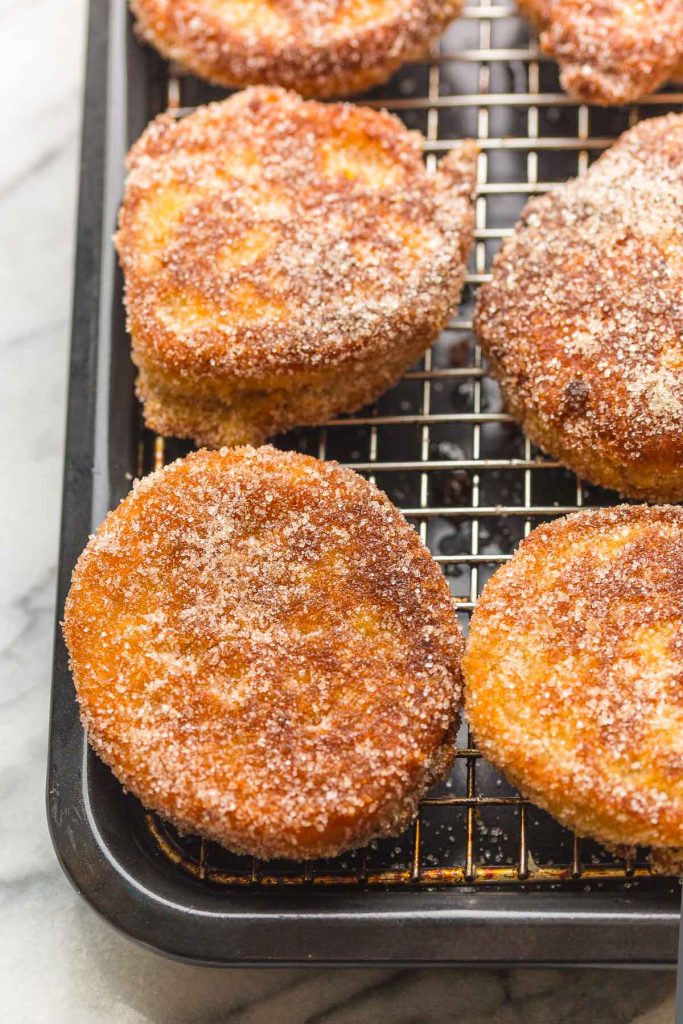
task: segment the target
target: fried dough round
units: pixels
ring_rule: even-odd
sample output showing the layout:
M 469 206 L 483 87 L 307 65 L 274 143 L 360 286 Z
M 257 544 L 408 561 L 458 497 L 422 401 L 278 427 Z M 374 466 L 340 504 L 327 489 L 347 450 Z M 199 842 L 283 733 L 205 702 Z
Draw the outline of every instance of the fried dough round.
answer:
M 106 519 L 79 559 L 67 602 L 64 628 L 83 721 L 92 745 L 126 787 L 144 803 L 186 831 L 198 832 L 234 850 L 262 858 L 326 856 L 402 830 L 415 814 L 420 796 L 451 764 L 458 719 L 462 641 L 446 580 L 415 532 L 381 492 L 349 469 L 268 447 L 196 452 L 141 481 Z
M 215 446 L 258 442 L 292 426 L 318 423 L 369 402 L 395 382 L 435 339 L 459 298 L 473 229 L 472 197 L 477 147 L 463 143 L 430 175 L 421 160 L 423 139 L 389 114 L 349 105 L 323 105 L 277 89 L 255 88 L 203 108 L 180 121 L 164 115 L 152 123 L 132 150 L 117 243 L 126 283 L 126 306 L 147 425 L 161 433 L 192 437 L 198 445 Z
M 584 478 L 632 497 L 655 501 L 683 500 L 683 114 L 644 121 L 626 133 L 581 177 L 527 203 L 520 222 L 493 262 L 493 280 L 479 290 L 475 327 L 493 374 L 499 379 L 507 407 L 532 440 Z
M 463 0 L 272 0 L 130 0 L 140 35 L 166 56 L 200 76 L 221 85 L 238 87 L 261 84 L 284 86 L 311 97 L 343 96 L 364 90 L 386 81 L 401 64 L 424 58 L 449 22 L 459 14 Z
M 638 101 L 669 80 L 680 81 L 683 77 L 683 5 L 680 0 L 517 0 L 521 9 L 539 29 L 542 49 L 560 62 L 562 87 L 584 102 L 602 105 L 617 105 Z
M 609 843 L 683 849 L 683 507 L 618 506 L 614 508 L 583 511 L 534 530 L 509 562 L 487 583 L 473 616 L 464 661 L 466 712 L 481 750 L 529 798 L 576 832 Z

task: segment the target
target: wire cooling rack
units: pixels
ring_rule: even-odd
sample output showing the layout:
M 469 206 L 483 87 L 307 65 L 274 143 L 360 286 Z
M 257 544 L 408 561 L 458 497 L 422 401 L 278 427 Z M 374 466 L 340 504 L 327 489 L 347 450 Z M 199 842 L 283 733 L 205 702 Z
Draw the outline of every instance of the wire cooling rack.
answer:
M 683 92 L 668 89 L 628 108 L 602 109 L 579 104 L 560 90 L 556 65 L 541 57 L 525 23 L 508 7 L 483 5 L 467 7 L 428 62 L 403 68 L 389 85 L 362 98 L 365 103 L 393 111 L 426 136 L 427 161 L 432 165 L 461 138 L 477 138 L 480 147 L 475 242 L 461 307 L 423 362 L 372 407 L 312 430 L 293 432 L 275 443 L 346 464 L 378 483 L 411 521 L 447 576 L 464 628 L 484 583 L 536 524 L 585 506 L 613 504 L 618 496 L 585 484 L 535 449 L 503 411 L 497 385 L 488 375 L 470 328 L 476 286 L 487 279 L 492 258 L 528 198 L 582 172 L 623 131 L 643 117 L 683 109 Z M 652 876 L 643 851 L 609 851 L 588 840 L 578 839 L 524 799 L 479 755 L 464 724 L 452 775 L 422 802 L 419 815 L 409 832 L 337 859 L 303 864 L 258 861 L 230 854 L 213 843 L 180 834 L 151 813 L 144 816 L 144 837 L 152 851 L 209 886 L 227 887 L 295 885 L 340 886 L 417 886 L 490 885 L 674 889 L 674 881 Z M 178 116 L 225 93 L 170 69 L 167 84 L 167 109 Z M 141 433 L 138 471 L 143 474 L 188 451 L 187 444 Z

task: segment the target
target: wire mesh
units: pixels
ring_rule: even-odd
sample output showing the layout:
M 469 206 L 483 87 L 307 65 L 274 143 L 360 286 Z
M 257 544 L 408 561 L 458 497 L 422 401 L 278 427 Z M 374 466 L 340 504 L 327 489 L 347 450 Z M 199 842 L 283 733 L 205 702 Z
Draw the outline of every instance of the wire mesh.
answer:
M 491 260 L 530 195 L 545 191 L 585 169 L 621 132 L 643 117 L 683 108 L 683 93 L 670 88 L 625 109 L 590 108 L 561 92 L 555 63 L 542 59 L 526 25 L 509 6 L 469 6 L 447 32 L 429 61 L 402 69 L 387 87 L 373 91 L 361 102 L 391 110 L 426 137 L 426 160 L 431 165 L 461 138 L 477 138 L 480 148 L 474 246 L 461 307 L 424 360 L 372 407 L 311 430 L 295 431 L 275 443 L 342 462 L 376 482 L 408 517 L 445 571 L 466 632 L 469 615 L 485 582 L 536 524 L 585 506 L 613 504 L 618 496 L 583 483 L 533 447 L 503 410 L 497 384 L 489 377 L 470 328 L 475 288 L 488 277 Z M 525 800 L 479 755 L 465 724 L 458 738 L 459 748 L 452 774 L 423 800 L 418 817 L 409 832 L 331 861 L 262 864 L 195 837 L 182 836 L 151 813 L 144 818 L 152 848 L 198 880 L 214 886 L 420 886 L 490 884 L 523 886 L 652 887 L 670 884 L 652 877 L 643 851 L 609 851 L 588 840 L 580 840 Z M 167 109 L 179 117 L 224 92 L 170 69 L 167 86 Z M 141 434 L 139 470 L 144 473 L 188 451 L 184 442 Z

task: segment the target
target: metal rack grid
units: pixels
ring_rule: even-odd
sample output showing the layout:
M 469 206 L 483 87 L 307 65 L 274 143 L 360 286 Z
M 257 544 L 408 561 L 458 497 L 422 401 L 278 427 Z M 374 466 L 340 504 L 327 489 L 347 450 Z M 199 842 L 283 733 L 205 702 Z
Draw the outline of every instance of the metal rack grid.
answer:
M 324 458 L 334 457 L 382 486 L 416 528 L 446 573 L 464 625 L 486 580 L 537 523 L 588 505 L 612 504 L 618 497 L 585 484 L 534 449 L 503 411 L 496 385 L 489 377 L 470 329 L 475 287 L 487 279 L 492 256 L 513 225 L 526 199 L 586 170 L 593 158 L 640 117 L 683 108 L 683 92 L 664 91 L 626 109 L 606 110 L 580 104 L 560 91 L 556 66 L 540 56 L 524 22 L 508 6 L 467 6 L 427 63 L 403 69 L 386 88 L 374 92 L 362 102 L 389 109 L 425 134 L 428 166 L 463 137 L 477 137 L 480 147 L 474 247 L 460 310 L 422 362 L 372 408 L 312 430 L 296 432 L 277 442 Z M 523 799 L 480 757 L 465 726 L 451 778 L 422 801 L 419 815 L 408 834 L 332 861 L 308 864 L 268 863 L 231 855 L 210 842 L 181 835 L 151 813 L 143 817 L 151 848 L 200 881 L 222 887 L 290 885 L 347 886 L 442 886 L 485 883 L 530 886 L 652 887 L 667 884 L 653 877 L 641 850 L 620 856 L 571 835 Z M 167 109 L 179 117 L 222 93 L 171 68 L 167 85 Z M 149 472 L 189 449 L 183 443 L 145 434 L 140 443 L 139 472 Z M 433 814 L 447 815 L 435 826 Z

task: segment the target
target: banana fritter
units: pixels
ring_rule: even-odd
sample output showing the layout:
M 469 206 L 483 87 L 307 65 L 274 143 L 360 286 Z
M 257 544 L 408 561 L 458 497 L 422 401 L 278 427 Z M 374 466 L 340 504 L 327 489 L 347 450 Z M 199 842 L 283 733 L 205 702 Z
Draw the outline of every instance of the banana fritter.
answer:
M 385 81 L 402 64 L 424 58 L 449 22 L 459 13 L 463 0 L 277 0 L 131 0 L 140 35 L 164 54 L 198 75 L 224 86 L 281 85 L 312 97 L 342 96 L 364 90 Z
M 289 427 L 320 422 L 372 400 L 394 383 L 434 340 L 458 301 L 473 231 L 472 197 L 477 153 L 473 143 L 459 144 L 430 175 L 422 160 L 423 139 L 387 113 L 349 105 L 323 105 L 277 89 L 259 87 L 202 108 L 179 122 L 165 115 L 152 122 L 133 149 L 116 243 L 125 275 L 128 321 L 147 425 L 162 433 L 193 437 L 198 445 L 254 443 Z
M 637 498 L 655 501 L 683 500 L 683 114 L 643 121 L 625 134 L 590 169 L 587 174 L 527 203 L 516 229 L 494 261 L 492 281 L 480 288 L 474 326 L 511 412 L 531 439 L 587 480 Z
M 443 575 L 411 527 L 383 494 L 348 468 L 266 447 L 196 452 L 141 481 L 103 523 L 78 561 L 66 607 L 65 630 L 82 717 L 92 744 L 121 781 L 148 806 L 181 827 L 260 858 L 325 856 L 401 831 L 415 814 L 420 796 L 451 764 L 458 718 L 462 642 L 452 599 Z
M 580 100 L 601 105 L 616 105 L 637 101 L 669 80 L 683 80 L 683 3 L 679 0 L 517 0 L 521 9 L 539 28 L 542 49 L 560 62 L 562 85 Z
M 683 507 L 620 506 L 581 512 L 534 530 L 509 562 L 487 583 L 473 616 L 464 662 L 467 714 L 481 750 L 529 798 L 579 833 L 612 844 L 645 845 L 683 851 Z

